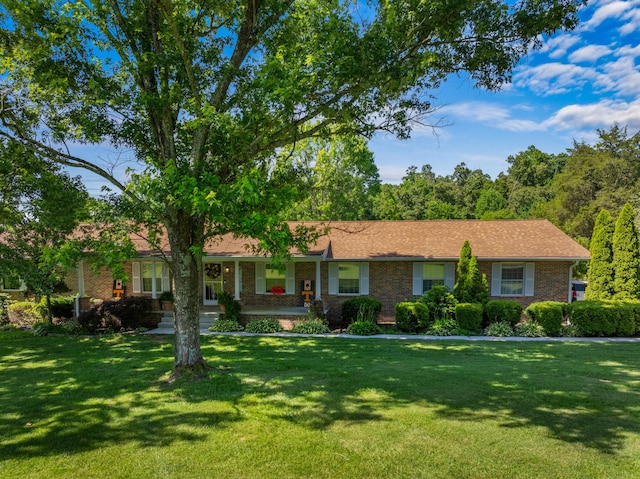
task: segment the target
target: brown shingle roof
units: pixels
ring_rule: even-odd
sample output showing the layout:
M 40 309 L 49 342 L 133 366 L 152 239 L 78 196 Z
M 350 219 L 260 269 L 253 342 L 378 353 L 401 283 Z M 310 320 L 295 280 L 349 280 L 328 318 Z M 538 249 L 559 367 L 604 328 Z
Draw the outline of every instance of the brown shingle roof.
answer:
M 589 251 L 573 240 L 547 220 L 443 220 L 439 221 L 360 221 L 350 222 L 306 223 L 322 228 L 325 224 L 331 228 L 327 236 L 322 236 L 315 245 L 310 248 L 309 255 L 322 255 L 329 259 L 371 260 L 380 259 L 457 259 L 464 241 L 469 240 L 474 255 L 479 259 L 510 260 L 536 259 L 559 260 L 589 260 Z M 208 255 L 234 257 L 248 257 L 252 255 L 244 246 L 246 242 L 228 235 L 208 244 L 205 249 Z

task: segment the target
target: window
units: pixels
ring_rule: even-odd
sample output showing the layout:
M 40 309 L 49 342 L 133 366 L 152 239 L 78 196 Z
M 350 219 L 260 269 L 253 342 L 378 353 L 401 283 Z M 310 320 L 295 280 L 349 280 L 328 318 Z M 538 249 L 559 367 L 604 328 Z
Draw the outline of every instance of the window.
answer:
M 133 293 L 151 293 L 153 299 L 164 291 L 169 291 L 171 288 L 169 267 L 162 261 L 134 261 L 132 264 L 132 285 Z
M 282 288 L 283 294 L 295 294 L 295 265 L 293 262 L 285 263 L 285 270 L 280 270 L 270 264 L 262 262 L 255 263 L 255 284 L 256 294 L 271 294 L 273 286 Z
M 455 263 L 451 262 L 440 263 L 430 262 L 415 262 L 413 265 L 413 296 L 421 296 L 435 285 L 443 285 L 453 291 L 455 280 Z
M 286 283 L 287 275 L 286 271 L 281 271 L 270 265 L 265 265 L 265 293 L 272 293 L 272 288 L 276 287 L 280 287 L 284 292 L 286 289 Z
M 524 289 L 524 265 L 517 265 L 511 264 L 511 265 L 502 265 L 501 290 L 500 289 L 501 295 L 523 295 Z
M 1 276 L 0 277 L 1 284 L 2 290 L 20 290 L 22 285 L 21 281 L 18 275 L 8 273 Z
M 424 263 L 423 268 L 423 292 L 429 291 L 434 285 L 444 285 L 445 272 L 445 268 L 444 263 Z
M 155 292 L 162 292 L 162 266 L 163 266 L 161 262 L 143 262 L 142 265 L 142 292 L 153 292 L 153 282 L 155 279 Z M 154 273 L 154 268 L 155 270 L 155 276 Z
M 360 272 L 359 264 L 350 264 L 346 263 L 344 264 L 340 264 L 338 268 L 338 294 L 359 294 Z
M 346 262 L 344 263 L 329 263 L 329 286 L 328 290 L 329 294 L 338 295 L 336 294 L 347 295 L 369 295 L 369 262 Z
M 534 296 L 534 287 L 535 263 L 494 263 L 492 267 L 491 292 L 491 296 L 497 297 L 504 296 Z

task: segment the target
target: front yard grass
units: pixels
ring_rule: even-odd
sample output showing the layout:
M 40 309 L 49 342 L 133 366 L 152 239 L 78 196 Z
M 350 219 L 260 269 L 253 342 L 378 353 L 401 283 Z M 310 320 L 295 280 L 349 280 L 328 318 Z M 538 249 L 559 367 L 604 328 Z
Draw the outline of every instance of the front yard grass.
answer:
M 207 381 L 166 383 L 172 364 L 171 336 L 118 336 L 95 338 L 35 337 L 23 332 L 0 332 L 0 478 L 9 478 L 375 478 L 640 478 L 640 361 L 637 343 L 473 342 L 334 338 L 202 336 L 203 355 L 217 370 Z

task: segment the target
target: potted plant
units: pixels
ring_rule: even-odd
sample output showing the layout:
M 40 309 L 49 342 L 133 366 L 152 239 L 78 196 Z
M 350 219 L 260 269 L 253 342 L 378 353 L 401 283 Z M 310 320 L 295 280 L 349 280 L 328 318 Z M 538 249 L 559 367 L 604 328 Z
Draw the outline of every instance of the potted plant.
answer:
M 234 301 L 234 299 L 231 293 L 224 291 L 222 291 L 217 294 L 217 300 L 222 312 L 225 312 L 226 308 L 230 303 Z
M 159 297 L 162 311 L 172 311 L 173 307 L 174 297 L 172 291 L 163 291 L 160 295 Z

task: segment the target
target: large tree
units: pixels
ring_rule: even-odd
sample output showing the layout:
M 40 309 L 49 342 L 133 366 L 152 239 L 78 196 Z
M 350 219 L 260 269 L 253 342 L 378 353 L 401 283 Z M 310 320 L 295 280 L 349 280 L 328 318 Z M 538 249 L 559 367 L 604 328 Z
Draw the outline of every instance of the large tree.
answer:
M 63 282 L 64 275 L 72 268 L 80 253 L 79 245 L 71 236 L 80 220 L 86 218 L 85 206 L 88 195 L 78 178 L 72 178 L 55 163 L 40 160 L 20 144 L 10 142 L 0 142 L 0 272 L 5 277 L 19 278 L 30 292 L 46 298 L 49 320 L 51 320 L 50 298 L 53 293 L 68 290 Z
M 513 67 L 529 49 L 540 44 L 540 35 L 575 27 L 580 0 L 528 0 L 512 2 L 494 0 L 343 2 L 316 0 L 108 0 L 103 2 L 47 0 L 2 0 L 0 40 L 2 59 L 2 135 L 14 138 L 54 161 L 91 170 L 121 189 L 151 223 L 160 224 L 167 232 L 172 254 L 176 310 L 175 371 L 207 367 L 200 350 L 198 297 L 202 252 L 206 238 L 226 233 L 259 239 L 259 249 L 281 256 L 295 243 L 303 244 L 309 239 L 303 230 L 290 232 L 279 214 L 291 193 L 288 183 L 291 174 L 282 151 L 291 151 L 305 138 L 352 133 L 370 134 L 379 129 L 407 138 L 412 121 L 431 111 L 430 95 L 448 75 L 467 72 L 477 85 L 494 90 L 509 80 Z M 139 164 L 126 185 L 92 158 L 64 148 L 68 142 L 102 144 L 132 152 Z

